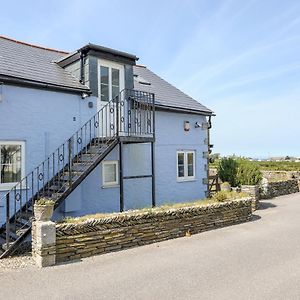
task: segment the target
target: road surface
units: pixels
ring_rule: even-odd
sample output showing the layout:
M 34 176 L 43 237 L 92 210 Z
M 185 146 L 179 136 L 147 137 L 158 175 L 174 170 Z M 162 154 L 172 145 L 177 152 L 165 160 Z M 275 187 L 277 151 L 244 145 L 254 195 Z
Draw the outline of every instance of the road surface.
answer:
M 300 193 L 263 201 L 263 208 L 255 213 L 255 219 L 250 222 L 164 242 L 86 259 L 80 262 L 61 265 L 40 270 L 32 266 L 22 269 L 0 272 L 0 299 L 153 299 L 244 299 L 300 299 Z

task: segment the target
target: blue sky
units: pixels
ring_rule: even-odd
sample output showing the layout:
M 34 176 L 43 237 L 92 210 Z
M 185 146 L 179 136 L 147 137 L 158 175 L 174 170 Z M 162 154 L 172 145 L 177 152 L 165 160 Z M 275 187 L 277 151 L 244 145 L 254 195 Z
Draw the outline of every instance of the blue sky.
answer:
M 29 42 L 60 49 L 72 51 L 89 42 L 95 43 L 136 54 L 140 58 L 139 63 L 147 65 L 155 72 L 216 112 L 217 116 L 213 120 L 212 139 L 217 153 L 253 156 L 300 155 L 299 123 L 300 115 L 300 1 L 254 0 L 243 1 L 237 0 L 180 0 L 142 0 L 62 1 L 28 1 L 1 1 L 0 34 Z

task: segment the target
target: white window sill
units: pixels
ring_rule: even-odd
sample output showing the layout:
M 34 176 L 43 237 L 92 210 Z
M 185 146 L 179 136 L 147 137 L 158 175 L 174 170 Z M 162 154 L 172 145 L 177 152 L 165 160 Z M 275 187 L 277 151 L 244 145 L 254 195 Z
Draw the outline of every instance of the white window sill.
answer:
M 17 183 L 12 183 L 14 184 L 0 184 L 0 192 L 3 191 L 9 191 L 14 187 L 15 187 Z M 29 187 L 25 187 L 24 185 L 21 190 L 24 190 L 29 189 Z M 20 190 L 20 189 L 21 188 L 17 188 L 16 190 Z
M 187 178 L 183 178 L 185 179 L 177 179 L 178 184 L 179 183 L 186 182 L 193 182 L 198 180 L 195 178 L 189 178 L 191 179 Z
M 117 188 L 120 186 L 117 184 L 113 184 L 109 185 L 104 185 L 100 188 L 104 189 L 113 188 Z

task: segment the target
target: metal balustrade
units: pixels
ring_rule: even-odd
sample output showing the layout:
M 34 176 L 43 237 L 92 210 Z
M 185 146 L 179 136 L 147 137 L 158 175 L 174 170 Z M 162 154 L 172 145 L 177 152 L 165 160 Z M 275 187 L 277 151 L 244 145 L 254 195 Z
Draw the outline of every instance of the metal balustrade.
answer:
M 88 175 L 105 157 L 118 143 L 120 138 L 124 139 L 132 137 L 143 139 L 144 138 L 153 138 L 155 125 L 155 111 L 154 94 L 135 90 L 124 89 L 113 99 L 104 106 L 65 142 L 61 145 L 45 160 L 19 182 L 9 191 L 7 192 L 2 200 L 5 204 L 6 215 L 5 220 L 0 220 L 3 225 L 0 228 L 0 243 L 2 250 L 0 250 L 0 259 L 12 253 L 30 233 L 33 214 L 33 206 L 35 202 L 42 198 L 46 198 L 55 201 L 55 208 L 59 206 L 66 198 Z

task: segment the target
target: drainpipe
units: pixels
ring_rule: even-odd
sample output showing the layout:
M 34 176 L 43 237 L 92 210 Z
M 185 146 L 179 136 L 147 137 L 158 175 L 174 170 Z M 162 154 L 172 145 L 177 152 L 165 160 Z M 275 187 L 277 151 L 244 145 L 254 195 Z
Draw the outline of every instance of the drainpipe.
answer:
M 84 74 L 85 76 L 84 71 L 84 59 L 86 56 L 86 54 L 82 52 L 80 54 L 80 81 L 83 85 L 85 81 Z
M 3 82 L 0 81 L 0 104 L 3 100 Z
M 207 142 L 208 146 L 207 144 L 208 153 L 209 155 L 210 154 L 212 150 L 211 151 L 210 136 L 210 129 L 212 128 L 211 117 L 212 116 L 208 116 L 208 120 L 207 133 Z M 208 197 L 210 197 L 209 184 L 210 186 L 209 181 L 209 167 L 210 159 L 208 154 L 207 160 L 207 185 Z

